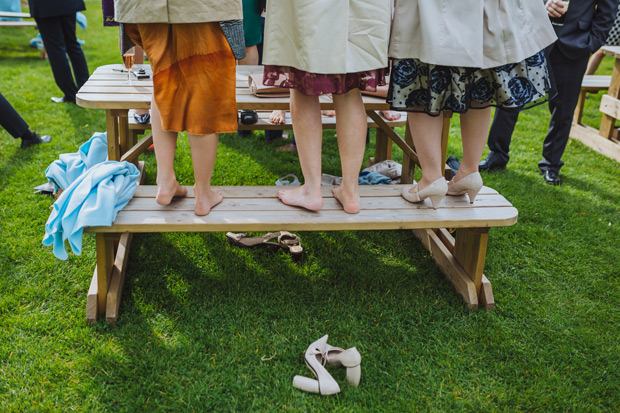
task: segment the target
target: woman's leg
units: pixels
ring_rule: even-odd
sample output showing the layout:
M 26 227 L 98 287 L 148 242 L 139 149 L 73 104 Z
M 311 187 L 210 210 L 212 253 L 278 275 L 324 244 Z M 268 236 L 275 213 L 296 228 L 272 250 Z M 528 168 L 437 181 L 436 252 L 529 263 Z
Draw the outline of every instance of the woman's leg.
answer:
M 412 112 L 408 114 L 408 121 L 416 152 L 420 161 L 422 173 L 422 178 L 418 184 L 418 189 L 422 190 L 439 178 L 443 176 L 443 164 L 445 160 L 441 159 L 441 136 L 443 128 L 443 116 L 430 116 L 424 113 Z M 415 192 L 410 190 L 411 193 Z
M 341 186 L 333 188 L 333 193 L 343 206 L 345 211 L 352 214 L 358 213 L 360 209 L 358 187 L 358 178 L 364 154 L 367 124 L 363 101 L 359 88 L 342 95 L 333 95 L 334 104 L 336 112 L 336 125 L 343 180 Z
M 460 115 L 463 152 L 463 158 L 458 171 L 453 180 L 456 182 L 462 178 L 470 174 L 478 171 L 478 164 L 484 150 L 487 139 L 491 117 L 491 107 L 481 109 L 471 109 L 466 113 Z
M 304 183 L 301 187 L 279 191 L 278 196 L 283 203 L 290 205 L 299 206 L 311 210 L 318 210 L 322 208 L 323 202 L 321 191 L 321 164 L 322 132 L 319 100 L 317 96 L 307 96 L 295 89 L 291 89 L 291 114 L 301 167 L 304 178 Z
M 194 188 L 195 202 L 195 214 L 200 216 L 207 215 L 213 207 L 222 201 L 223 197 L 221 193 L 211 188 L 211 179 L 214 167 L 218 142 L 218 134 L 202 135 L 197 135 L 189 134 L 195 182 Z
M 258 65 L 259 59 L 258 50 L 256 45 L 248 47 L 246 47 L 246 57 L 243 58 L 238 61 L 238 65 Z
M 186 195 L 187 189 L 179 184 L 176 179 L 174 168 L 174 158 L 176 149 L 177 137 L 177 132 L 163 131 L 162 127 L 161 118 L 158 108 L 153 98 L 151 103 L 152 115 L 152 126 L 153 140 L 157 165 L 157 182 L 158 190 L 156 198 L 157 204 L 166 205 L 170 203 L 173 197 Z

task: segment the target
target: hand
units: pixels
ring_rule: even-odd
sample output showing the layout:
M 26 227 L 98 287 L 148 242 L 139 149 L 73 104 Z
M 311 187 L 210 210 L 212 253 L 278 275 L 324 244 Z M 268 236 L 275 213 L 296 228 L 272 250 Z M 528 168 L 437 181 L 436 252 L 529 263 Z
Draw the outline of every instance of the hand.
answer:
M 557 18 L 561 16 L 565 13 L 563 5 L 561 0 L 548 0 L 546 4 L 545 3 L 545 8 L 547 12 L 550 17 Z

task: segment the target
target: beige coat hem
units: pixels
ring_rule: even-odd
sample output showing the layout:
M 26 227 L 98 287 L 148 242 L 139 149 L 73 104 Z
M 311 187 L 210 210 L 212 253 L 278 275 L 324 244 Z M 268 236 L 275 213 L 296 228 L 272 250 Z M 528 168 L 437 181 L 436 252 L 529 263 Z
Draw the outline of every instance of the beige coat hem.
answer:
M 242 19 L 242 11 L 241 0 L 119 0 L 115 0 L 115 20 L 121 23 L 168 23 L 173 24 L 215 22 Z

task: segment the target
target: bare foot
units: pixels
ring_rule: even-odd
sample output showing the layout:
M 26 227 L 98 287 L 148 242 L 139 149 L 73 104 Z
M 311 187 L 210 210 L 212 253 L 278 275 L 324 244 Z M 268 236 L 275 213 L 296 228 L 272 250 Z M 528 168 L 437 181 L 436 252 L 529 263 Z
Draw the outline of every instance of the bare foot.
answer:
M 194 211 L 197 216 L 203 216 L 209 214 L 210 210 L 218 204 L 222 202 L 223 198 L 222 194 L 218 191 L 210 189 L 205 192 L 198 190 L 194 186 L 195 205 L 195 209 Z
M 323 110 L 322 109 L 321 114 L 330 117 L 335 117 L 336 115 L 336 114 L 335 110 Z
M 320 189 L 316 192 L 308 189 L 305 184 L 301 186 L 293 189 L 280 190 L 277 194 L 278 198 L 285 204 L 289 205 L 302 207 L 309 210 L 316 211 L 320 210 L 323 206 L 323 201 Z
M 334 196 L 343 206 L 345 212 L 351 214 L 355 214 L 359 213 L 360 209 L 360 203 L 359 196 L 356 192 L 355 194 L 347 193 L 341 186 L 332 188 L 332 192 Z
M 160 184 L 158 181 L 158 189 L 156 198 L 156 202 L 161 205 L 167 205 L 171 202 L 174 197 L 181 197 L 187 195 L 187 188 L 180 185 L 175 179 L 174 181 Z
M 392 121 L 397 120 L 401 118 L 401 114 L 395 111 L 391 111 L 387 110 L 389 111 L 380 111 L 380 114 L 387 120 Z
M 284 124 L 286 119 L 285 111 L 283 110 L 274 110 L 271 114 L 269 120 L 272 124 Z

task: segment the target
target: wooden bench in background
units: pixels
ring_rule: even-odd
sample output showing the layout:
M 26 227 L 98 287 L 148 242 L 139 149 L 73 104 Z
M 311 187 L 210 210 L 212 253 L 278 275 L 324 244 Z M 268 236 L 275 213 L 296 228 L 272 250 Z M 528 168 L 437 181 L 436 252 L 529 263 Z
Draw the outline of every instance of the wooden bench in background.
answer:
M 611 75 L 588 75 L 583 78 L 580 94 L 577 105 L 574 112 L 573 122 L 577 124 L 581 124 L 585 103 L 588 93 L 593 93 L 595 94 L 601 91 L 608 91 L 611 80 Z
M 128 260 L 129 246 L 134 233 L 176 232 L 221 232 L 280 231 L 391 230 L 412 229 L 470 308 L 484 307 L 490 309 L 495 305 L 491 285 L 483 273 L 490 227 L 511 226 L 517 221 L 517 211 L 503 196 L 485 186 L 471 206 L 466 196 L 446 196 L 438 209 L 434 210 L 428 200 L 418 204 L 409 203 L 400 196 L 402 185 L 360 186 L 361 208 L 360 214 L 346 214 L 331 193 L 331 187 L 323 187 L 324 207 L 321 211 L 313 212 L 285 205 L 277 199 L 276 193 L 282 187 L 252 186 L 218 187 L 225 199 L 206 216 L 200 218 L 194 214 L 193 190 L 190 186 L 188 197 L 176 199 L 168 206 L 160 206 L 155 201 L 156 187 L 140 185 L 128 205 L 119 212 L 112 227 L 88 227 L 85 232 L 96 233 L 97 263 L 87 299 L 87 320 L 94 323 L 101 314 L 109 321 L 113 323 L 118 319 L 121 294 Z M 456 229 L 454 236 L 444 228 Z
M 35 21 L 11 20 L 0 20 L 0 27 L 35 27 L 37 26 Z M 27 13 L 1 11 L 0 12 L 0 18 L 17 18 L 24 19 L 24 18 L 28 19 L 32 18 L 30 14 Z

